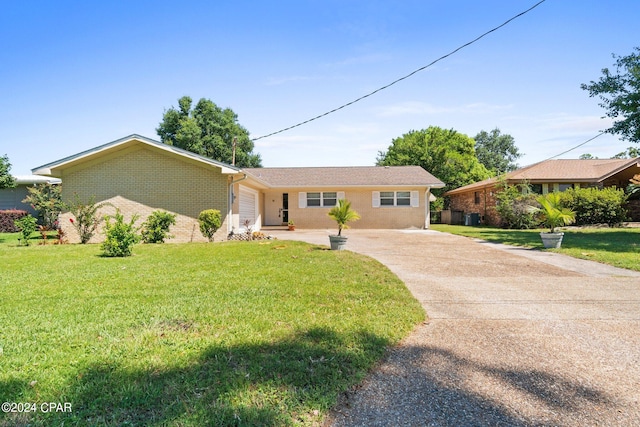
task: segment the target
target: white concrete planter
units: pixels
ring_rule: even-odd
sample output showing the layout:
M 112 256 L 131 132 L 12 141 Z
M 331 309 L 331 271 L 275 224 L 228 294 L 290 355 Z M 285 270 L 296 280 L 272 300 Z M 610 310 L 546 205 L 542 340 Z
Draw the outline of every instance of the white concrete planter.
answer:
M 345 249 L 347 241 L 347 237 L 343 236 L 331 235 L 329 236 L 330 242 L 331 250 L 341 250 Z
M 543 244 L 545 248 L 560 248 L 563 239 L 564 233 L 553 233 L 541 232 L 540 234 Z

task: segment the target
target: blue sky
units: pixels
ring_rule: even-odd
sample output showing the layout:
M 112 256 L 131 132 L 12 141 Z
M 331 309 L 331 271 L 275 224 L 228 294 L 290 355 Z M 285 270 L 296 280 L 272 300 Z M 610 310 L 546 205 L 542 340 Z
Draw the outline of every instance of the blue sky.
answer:
M 5 2 L 0 18 L 0 154 L 8 154 L 15 174 L 28 174 L 32 168 L 135 133 L 159 140 L 155 130 L 163 115 L 182 95 L 210 99 L 220 106 L 233 109 L 254 138 L 314 117 L 374 90 L 442 56 L 535 4 L 536 0 L 474 0 L 404 1 L 346 0 L 257 2 L 165 1 L 42 1 Z M 266 166 L 373 165 L 379 150 L 386 150 L 394 137 L 433 125 L 471 135 L 496 128 L 513 136 L 522 154 L 519 165 L 527 165 L 554 156 L 590 138 L 608 126 L 603 109 L 579 85 L 600 78 L 602 68 L 613 66 L 612 54 L 627 55 L 640 43 L 640 4 L 637 0 L 585 1 L 548 0 L 534 10 L 443 61 L 367 99 L 317 121 L 254 143 Z M 575 158 L 586 152 L 606 159 L 632 145 L 608 134 L 562 157 Z

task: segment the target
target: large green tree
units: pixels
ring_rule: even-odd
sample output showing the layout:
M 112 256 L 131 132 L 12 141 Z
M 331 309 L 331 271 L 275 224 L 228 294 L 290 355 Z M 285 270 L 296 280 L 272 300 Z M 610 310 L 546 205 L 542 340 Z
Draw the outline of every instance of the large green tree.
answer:
M 602 69 L 603 76 L 596 82 L 592 81 L 588 84 L 582 84 L 581 88 L 589 92 L 590 97 L 598 96 L 601 100 L 600 106 L 607 110 L 606 116 L 614 119 L 613 125 L 606 132 L 619 135 L 622 139 L 634 142 L 640 142 L 640 48 L 636 47 L 630 55 L 621 57 L 613 55 L 616 60 L 614 73 L 607 68 Z
M 6 188 L 10 188 L 15 187 L 16 183 L 14 177 L 10 173 L 11 168 L 11 164 L 7 155 L 0 157 L 0 189 Z
M 261 167 L 261 155 L 253 153 L 254 145 L 250 138 L 247 129 L 240 125 L 236 114 L 230 108 L 222 109 L 210 100 L 202 98 L 192 109 L 192 99 L 188 96 L 184 96 L 178 100 L 179 109 L 171 108 L 165 111 L 162 121 L 156 130 L 162 142 L 229 164 L 233 163 L 233 150 L 234 138 L 236 147 L 235 158 L 235 165 L 241 167 Z
M 490 171 L 495 175 L 499 175 L 517 169 L 518 165 L 514 162 L 522 155 L 516 146 L 514 138 L 510 135 L 501 133 L 500 129 L 496 128 L 489 132 L 483 130 L 474 137 L 476 155 L 479 161 Z
M 377 158 L 377 165 L 386 166 L 411 165 L 419 165 L 445 183 L 445 187 L 441 189 L 434 189 L 434 194 L 439 195 L 446 191 L 489 178 L 492 174 L 479 162 L 475 152 L 475 143 L 473 139 L 454 130 L 447 130 L 433 126 L 417 131 L 412 131 L 394 139 L 386 152 L 380 151 Z

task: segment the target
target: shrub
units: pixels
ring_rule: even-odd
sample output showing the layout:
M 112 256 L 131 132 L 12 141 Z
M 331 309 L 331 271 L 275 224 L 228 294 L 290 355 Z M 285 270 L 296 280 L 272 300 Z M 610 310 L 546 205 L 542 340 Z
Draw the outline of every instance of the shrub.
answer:
M 627 199 L 624 190 L 611 187 L 606 189 L 590 188 L 585 188 L 569 189 L 561 194 L 561 201 L 562 205 L 576 212 L 576 225 L 583 225 L 606 224 L 610 226 L 618 226 L 627 219 L 627 212 L 625 207 Z
M 132 255 L 133 245 L 139 242 L 140 238 L 137 234 L 137 230 L 134 225 L 139 216 L 133 215 L 129 223 L 125 223 L 123 216 L 118 209 L 113 216 L 105 216 L 105 234 L 106 238 L 101 247 L 105 256 L 112 257 L 123 257 Z M 111 219 L 115 219 L 112 224 Z
M 208 238 L 211 243 L 214 239 L 215 232 L 220 228 L 221 224 L 221 214 L 219 210 L 215 209 L 210 209 L 200 212 L 198 217 L 198 221 L 200 226 L 200 230 L 204 237 Z
M 17 210 L 13 209 L 11 210 L 4 210 L 0 211 L 0 232 L 14 233 L 20 230 L 15 226 L 15 221 L 29 214 L 28 212 L 23 210 Z
M 54 229 L 59 213 L 63 210 L 64 206 L 61 197 L 61 193 L 62 187 L 57 184 L 46 183 L 39 185 L 35 185 L 32 187 L 27 187 L 28 195 L 22 202 L 30 204 L 34 209 L 38 211 L 38 216 L 40 223 L 48 229 Z
M 26 215 L 14 221 L 15 227 L 19 229 L 22 235 L 22 239 L 27 247 L 30 243 L 29 240 L 31 236 L 36 229 L 37 220 L 31 215 Z
M 496 210 L 500 216 L 501 220 L 501 224 L 504 228 L 515 229 L 529 229 L 538 227 L 539 220 L 536 217 L 536 209 L 539 205 L 536 199 L 536 195 L 532 193 L 529 186 L 525 183 L 517 185 L 509 185 L 502 181 L 499 187 L 496 197 Z
M 78 233 L 81 243 L 84 244 L 88 242 L 95 232 L 100 222 L 100 219 L 97 214 L 97 211 L 104 206 L 108 205 L 108 203 L 102 203 L 96 204 L 95 200 L 95 196 L 93 196 L 85 203 L 81 201 L 77 193 L 74 193 L 74 200 L 65 204 L 75 219 L 70 218 L 70 221 Z
M 164 239 L 173 237 L 169 233 L 169 227 L 176 224 L 176 214 L 172 214 L 168 212 L 160 211 L 154 211 L 142 225 L 142 229 L 141 236 L 144 243 L 164 243 Z

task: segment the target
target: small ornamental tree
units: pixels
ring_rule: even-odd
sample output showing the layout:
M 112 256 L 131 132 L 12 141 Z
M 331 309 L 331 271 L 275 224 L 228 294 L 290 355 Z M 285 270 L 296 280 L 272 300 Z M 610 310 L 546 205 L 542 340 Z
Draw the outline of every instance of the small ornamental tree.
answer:
M 14 221 L 15 227 L 19 229 L 22 235 L 22 239 L 27 247 L 30 243 L 29 239 L 36 229 L 36 225 L 37 221 L 34 217 L 30 215 L 26 215 Z
M 221 214 L 219 210 L 213 209 L 209 209 L 201 212 L 198 217 L 198 221 L 200 226 L 200 230 L 204 237 L 206 237 L 210 242 L 214 242 L 214 236 L 216 232 L 221 226 Z
M 164 243 L 164 239 L 173 237 L 169 233 L 170 226 L 177 224 L 176 223 L 176 214 L 172 214 L 164 211 L 154 211 L 142 225 L 142 229 L 141 236 L 144 243 Z
M 108 203 L 95 203 L 95 196 L 92 196 L 86 203 L 81 201 L 77 193 L 74 193 L 74 200 L 66 203 L 67 208 L 76 219 L 70 218 L 70 221 L 78 233 L 81 244 L 87 244 L 95 232 L 101 220 L 97 214 L 98 210 L 103 207 L 109 205 Z
M 54 229 L 59 214 L 64 207 L 61 196 L 62 187 L 58 184 L 44 183 L 45 184 L 35 185 L 27 188 L 29 194 L 21 201 L 31 205 L 34 209 L 38 211 L 38 215 L 42 225 L 48 229 Z
M 496 210 L 500 217 L 502 227 L 510 229 L 530 229 L 534 228 L 538 225 L 538 221 L 535 209 L 538 205 L 535 194 L 531 192 L 530 186 L 526 183 L 515 185 L 508 185 L 504 179 L 500 179 L 497 187 L 496 200 Z
M 337 205 L 332 208 L 328 213 L 328 216 L 335 220 L 338 226 L 338 232 L 337 236 L 341 236 L 342 229 L 349 229 L 348 222 L 359 220 L 361 217 L 356 211 L 351 208 L 351 203 L 345 199 L 339 199 Z
M 133 245 L 139 242 L 140 238 L 135 227 L 135 223 L 138 218 L 135 214 L 127 224 L 124 220 L 124 217 L 118 209 L 113 216 L 105 216 L 105 240 L 101 246 L 104 255 L 110 257 L 126 257 L 132 254 Z M 113 218 L 114 222 L 110 222 Z

